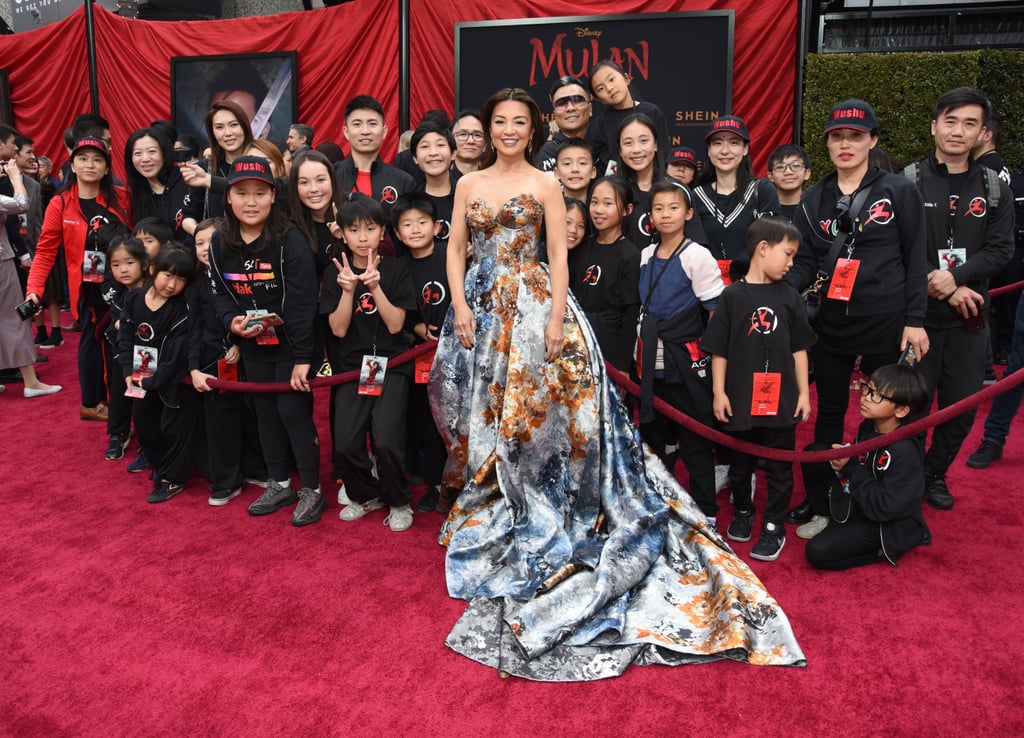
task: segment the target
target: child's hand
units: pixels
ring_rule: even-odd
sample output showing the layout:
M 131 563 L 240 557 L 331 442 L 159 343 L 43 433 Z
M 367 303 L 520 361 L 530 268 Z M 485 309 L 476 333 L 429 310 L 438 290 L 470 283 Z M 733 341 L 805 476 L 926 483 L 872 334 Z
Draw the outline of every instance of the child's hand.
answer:
M 262 331 L 263 327 L 261 323 L 254 321 L 254 325 L 249 325 L 251 318 L 247 315 L 239 315 L 232 319 L 231 324 L 231 332 L 244 338 L 249 339 L 256 337 Z
M 809 419 L 811 412 L 811 407 L 808 393 L 800 393 L 798 397 L 794 418 L 798 418 L 802 421 L 806 421 Z
M 438 326 L 432 325 L 425 325 L 425 336 L 426 340 L 438 340 L 439 332 Z
M 378 254 L 374 259 L 368 262 L 367 269 L 358 278 L 366 287 L 371 292 L 379 286 L 380 280 L 380 273 L 378 269 L 381 259 Z
M 240 348 L 236 345 L 232 345 L 226 352 L 225 357 L 225 361 L 229 364 L 236 364 L 240 359 Z
M 844 458 L 834 459 L 830 461 L 830 465 L 833 471 L 837 472 L 844 468 L 851 458 L 846 457 Z M 832 449 L 842 448 L 847 446 L 850 444 L 831 444 Z
M 290 379 L 290 383 L 293 390 L 305 392 L 310 392 L 310 386 L 307 378 L 310 368 L 310 364 L 295 364 Z
M 350 293 L 354 291 L 359 278 L 354 273 L 349 266 L 346 255 L 342 252 L 340 264 L 337 258 L 332 259 L 338 271 L 337 282 L 344 292 Z
M 715 393 L 713 401 L 713 408 L 714 416 L 719 422 L 728 423 L 733 413 L 731 407 L 728 397 L 725 393 Z

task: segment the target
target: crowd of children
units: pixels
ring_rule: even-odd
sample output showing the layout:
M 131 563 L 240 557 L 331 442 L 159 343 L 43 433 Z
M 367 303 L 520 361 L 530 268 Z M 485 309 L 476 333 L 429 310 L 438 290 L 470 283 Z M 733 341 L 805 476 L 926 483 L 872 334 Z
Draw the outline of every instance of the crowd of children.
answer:
M 134 428 L 141 449 L 128 470 L 151 470 L 150 503 L 164 502 L 180 492 L 195 463 L 210 483 L 209 505 L 224 506 L 249 482 L 264 489 L 247 511 L 262 516 L 292 505 L 292 525 L 315 524 L 328 508 L 320 471 L 320 437 L 313 419 L 312 377 L 354 371 L 360 381 L 333 386 L 330 395 L 331 456 L 342 521 L 355 521 L 386 507 L 385 523 L 396 532 L 413 525 L 411 482 L 427 486 L 416 507 L 420 512 L 447 511 L 453 502 L 440 484 L 446 453 L 430 415 L 426 392 L 430 353 L 413 363 L 389 363 L 412 345 L 435 340 L 451 304 L 446 264 L 454 185 L 466 163 L 455 152 L 474 137 L 472 111 L 460 114 L 455 135 L 434 116 L 412 134 L 409 160 L 420 178 L 379 161 L 383 116 L 376 101 L 360 96 L 345 111 L 353 160 L 336 164 L 308 146 L 292 153 L 287 179 L 255 150 L 244 118 L 229 104 L 216 104 L 207 119 L 213 158 L 209 173 L 192 165 L 168 169 L 166 135 L 158 126 L 141 130 L 132 138 L 133 196 L 113 183 L 108 144 L 92 132 L 74 143 L 70 184 L 48 209 L 27 293 L 38 296 L 63 239 L 74 309 L 84 325 L 78 353 L 83 418 L 107 421 L 109 461 L 123 458 Z M 655 104 L 633 100 L 627 74 L 609 60 L 592 68 L 589 81 L 563 77 L 551 91 L 555 110 L 574 130 L 555 134 L 536 159 L 560 181 L 566 199 L 570 287 L 611 366 L 640 380 L 639 421 L 643 437 L 671 470 L 679 457 L 689 473 L 689 492 L 713 525 L 719 518 L 715 460 L 727 463 L 734 511 L 725 535 L 739 542 L 754 537 L 757 456 L 716 447 L 704 436 L 654 413 L 653 397 L 743 442 L 794 450 L 797 424 L 811 417 L 809 350 L 830 381 L 818 394 L 816 448 L 840 446 L 850 367 L 860 353 L 870 377 L 862 386 L 860 441 L 893 431 L 927 404 L 928 392 L 915 370 L 894 361 L 909 346 L 922 358 L 929 350 L 920 325 L 924 297 L 919 195 L 912 183 L 868 164 L 878 134 L 873 111 L 863 101 L 846 101 L 834 110 L 824 131 L 838 172 L 804 196 L 811 173 L 806 151 L 795 145 L 780 146 L 769 158 L 767 179 L 753 174 L 748 126 L 737 116 L 721 116 L 707 130 L 705 162 L 686 146 L 669 150 L 664 116 Z M 920 512 L 924 493 L 922 452 L 916 439 L 904 439 L 863 456 L 804 470 L 815 515 L 799 519 L 812 565 L 838 569 L 888 559 L 931 540 Z M 794 480 L 792 463 L 763 460 L 767 491 L 754 558 L 772 562 L 783 551 Z M 895 258 L 899 267 L 880 305 L 847 269 L 859 259 Z M 292 392 L 221 393 L 211 379 L 290 383 Z M 823 314 L 810 317 L 799 292 L 814 282 L 825 284 Z M 182 206 L 169 222 L 160 195 L 173 187 Z M 590 122 L 590 93 L 608 108 Z M 899 227 L 867 229 L 884 216 Z M 839 311 L 863 317 L 840 323 Z

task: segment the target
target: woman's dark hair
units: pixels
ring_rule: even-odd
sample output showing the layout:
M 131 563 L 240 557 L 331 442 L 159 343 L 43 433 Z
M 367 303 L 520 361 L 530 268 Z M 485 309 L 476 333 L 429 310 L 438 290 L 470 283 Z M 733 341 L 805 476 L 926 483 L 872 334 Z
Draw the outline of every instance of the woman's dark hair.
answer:
M 217 141 L 213 131 L 213 118 L 217 112 L 224 110 L 230 112 L 240 124 L 243 131 L 243 143 L 240 150 L 243 154 L 252 143 L 254 139 L 248 118 L 244 110 L 236 103 L 225 100 L 220 100 L 212 103 L 204 121 L 205 128 L 211 153 L 211 174 L 216 175 L 221 164 L 226 162 L 226 153 Z
M 878 391 L 890 399 L 898 406 L 909 406 L 911 418 L 924 412 L 928 407 L 930 396 L 917 369 L 909 365 L 889 364 L 878 368 L 870 375 L 869 379 Z
M 140 239 L 130 236 L 118 235 L 111 240 L 107 248 L 108 262 L 112 255 L 119 249 L 123 249 L 133 258 L 140 263 L 141 270 L 144 281 L 149 273 L 149 258 L 143 243 Z
M 177 172 L 173 156 L 173 141 L 169 140 L 162 130 L 152 127 L 135 130 L 128 138 L 124 151 L 125 171 L 131 199 L 131 211 L 135 219 L 140 218 L 153 211 L 151 204 L 152 185 L 134 166 L 133 149 L 137 142 L 147 136 L 155 140 L 160 150 L 162 161 L 161 167 L 157 174 L 157 178 L 161 184 L 166 185 L 173 174 Z
M 567 213 L 574 209 L 580 211 L 583 219 L 584 229 L 584 233 L 581 241 L 586 241 L 591 237 L 593 229 L 590 220 L 589 211 L 587 205 L 582 201 L 576 198 L 565 197 L 564 200 Z
M 287 198 L 289 210 L 292 220 L 299 229 L 315 253 L 320 254 L 320 246 L 318 242 L 315 224 L 311 212 L 301 201 L 298 194 L 298 180 L 300 167 L 306 163 L 317 163 L 325 167 L 329 178 L 331 189 L 331 202 L 337 203 L 338 191 L 337 177 L 333 166 L 328 158 L 318 150 L 306 148 L 293 159 L 290 175 L 288 179 Z M 332 243 L 327 245 L 329 251 L 333 251 L 338 242 L 332 237 Z
M 190 250 L 178 242 L 169 242 L 162 247 L 153 262 L 151 271 L 154 276 L 162 271 L 185 278 L 187 286 L 195 278 L 197 269 L 197 260 Z
M 535 153 L 539 152 L 545 141 L 545 129 L 541 112 L 537 103 L 526 90 L 519 88 L 503 88 L 489 98 L 484 104 L 481 110 L 481 121 L 483 125 L 486 150 L 481 168 L 485 168 L 495 163 L 497 155 L 490 137 L 491 122 L 496 106 L 502 102 L 511 101 L 520 102 L 527 106 L 531 122 L 532 132 L 531 139 L 524 154 L 525 160 L 534 166 Z
M 885 172 L 896 173 L 900 171 L 894 165 L 888 153 L 884 148 L 876 146 L 868 151 L 868 160 L 869 166 L 875 166 Z
M 343 229 L 361 222 L 371 222 L 383 227 L 387 227 L 388 219 L 383 207 L 373 198 L 358 192 L 352 192 L 342 198 L 337 207 L 336 223 Z
M 635 182 L 638 174 L 630 168 L 621 155 L 620 142 L 622 133 L 626 127 L 634 123 L 640 124 L 649 129 L 655 144 L 655 154 L 653 158 L 652 182 L 657 182 L 665 179 L 665 170 L 664 159 L 666 152 L 657 151 L 658 141 L 658 133 L 656 125 L 650 117 L 642 113 L 633 113 L 624 118 L 616 133 L 616 149 L 618 153 L 618 159 L 619 169 L 628 181 Z
M 276 200 L 275 194 L 275 201 L 272 205 L 268 216 L 262 227 L 263 240 L 259 250 L 277 246 L 291 224 L 289 219 L 283 208 Z M 240 251 L 244 244 L 241 234 L 240 224 L 229 202 L 229 198 L 232 187 L 228 186 L 224 194 L 224 218 L 220 231 L 220 242 L 225 250 L 232 251 Z M 275 193 L 277 188 L 271 188 Z
M 749 141 L 746 142 L 747 148 L 747 153 L 743 155 L 739 166 L 736 173 L 736 190 L 741 196 L 749 182 L 755 178 L 750 156 L 751 146 Z M 703 168 L 699 184 L 702 185 L 711 183 L 717 181 L 717 172 L 713 164 Z M 710 143 L 710 136 L 708 140 Z
M 620 211 L 621 221 L 620 226 L 624 237 L 628 239 L 631 235 L 629 231 L 630 227 L 628 216 L 625 211 L 630 206 L 636 207 L 636 200 L 633 188 L 621 175 L 605 175 L 592 181 L 588 190 L 588 204 L 599 184 L 607 184 L 612 188 Z M 589 207 L 586 215 L 589 223 Z

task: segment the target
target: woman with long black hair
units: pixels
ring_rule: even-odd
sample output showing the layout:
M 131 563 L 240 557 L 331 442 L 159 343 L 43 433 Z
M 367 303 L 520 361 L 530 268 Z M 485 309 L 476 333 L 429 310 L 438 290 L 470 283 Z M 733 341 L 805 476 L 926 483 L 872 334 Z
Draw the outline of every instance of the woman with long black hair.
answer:
M 189 189 L 173 159 L 173 144 L 162 130 L 155 127 L 137 129 L 128 138 L 124 154 L 127 182 L 131 195 L 132 226 L 145 217 L 157 217 L 174 230 L 174 241 L 184 244 L 191 244 L 192 238 L 183 228 L 185 204 L 189 194 Z

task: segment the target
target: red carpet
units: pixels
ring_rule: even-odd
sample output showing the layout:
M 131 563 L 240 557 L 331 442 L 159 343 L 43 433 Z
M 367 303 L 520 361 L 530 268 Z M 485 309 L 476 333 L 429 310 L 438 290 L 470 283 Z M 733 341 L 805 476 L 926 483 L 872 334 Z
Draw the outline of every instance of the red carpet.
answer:
M 287 512 L 254 519 L 244 509 L 259 491 L 253 486 L 223 509 L 207 506 L 205 482 L 195 477 L 180 496 L 163 505 L 147 505 L 148 478 L 123 471 L 135 449 L 121 462 L 104 462 L 105 427 L 77 420 L 76 333 L 39 369 L 44 381 L 63 383 L 66 391 L 52 397 L 24 401 L 17 383 L 0 396 L 4 432 L 0 590 L 0 736 L 538 735 L 1024 735 L 1023 594 L 1021 586 L 1024 428 L 1018 415 L 1004 459 L 985 472 L 967 469 L 963 453 L 947 479 L 958 501 L 952 512 L 925 511 L 935 544 L 908 554 L 897 569 L 882 565 L 836 574 L 811 571 L 793 531 L 778 562 L 749 561 L 750 543 L 734 545 L 786 610 L 809 662 L 805 669 L 762 668 L 727 662 L 676 668 L 632 668 L 622 679 L 582 684 L 544 684 L 500 679 L 495 672 L 446 650 L 443 639 L 465 605 L 446 596 L 442 550 L 434 540 L 441 516 L 418 514 L 413 529 L 397 535 L 382 525 L 383 511 L 353 523 L 339 522 L 333 496 L 323 522 L 305 529 L 291 528 Z M 972 452 L 980 439 L 983 406 L 965 450 Z M 326 392 L 317 395 L 320 420 L 326 413 Z M 732 510 L 722 499 L 726 523 Z

